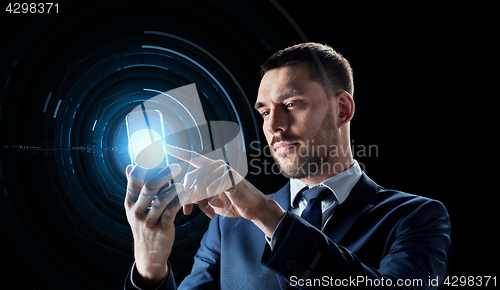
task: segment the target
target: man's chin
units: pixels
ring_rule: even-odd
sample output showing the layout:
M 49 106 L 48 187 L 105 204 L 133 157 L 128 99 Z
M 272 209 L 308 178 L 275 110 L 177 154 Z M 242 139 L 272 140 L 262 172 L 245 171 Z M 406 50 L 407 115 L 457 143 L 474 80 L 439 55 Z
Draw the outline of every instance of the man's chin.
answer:
M 284 158 L 280 158 L 276 160 L 280 166 L 281 172 L 285 177 L 290 178 L 303 178 L 305 174 L 300 162 L 301 161 L 296 158 L 292 158 L 286 157 Z
M 286 153 L 283 153 L 279 154 L 275 154 L 274 157 L 275 161 L 279 164 L 281 168 L 297 165 L 299 161 L 295 156 L 290 156 L 290 154 Z
M 305 171 L 295 167 L 293 168 L 283 168 L 282 166 L 281 170 L 281 174 L 287 178 L 291 178 L 300 179 L 308 177 L 308 176 Z

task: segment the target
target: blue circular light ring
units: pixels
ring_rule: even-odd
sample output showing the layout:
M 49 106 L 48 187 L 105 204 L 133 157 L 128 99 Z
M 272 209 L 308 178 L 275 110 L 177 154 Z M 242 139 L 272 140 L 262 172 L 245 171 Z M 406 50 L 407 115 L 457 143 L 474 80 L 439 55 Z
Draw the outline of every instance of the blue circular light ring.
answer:
M 218 64 L 232 80 L 235 85 L 237 86 L 245 101 L 248 107 L 253 108 L 249 101 L 244 91 L 239 83 L 230 71 L 215 57 L 209 52 L 202 47 L 188 40 L 178 36 L 171 34 L 163 32 L 155 31 L 144 31 L 144 34 L 158 35 L 178 40 L 198 49 L 208 56 Z M 252 113 L 251 117 L 255 128 L 258 128 L 257 123 L 254 115 Z M 234 111 L 237 112 L 231 99 L 227 95 L 224 89 L 224 91 L 228 99 L 231 104 Z M 257 135 L 256 142 L 260 142 L 260 138 L 258 134 Z M 240 120 L 239 123 L 240 127 L 242 126 Z M 218 85 L 223 87 L 220 84 Z M 238 118 L 239 121 L 239 115 Z
M 106 105 L 106 114 L 102 113 L 98 113 L 98 115 L 103 115 L 99 118 L 101 121 L 97 127 L 94 121 L 92 128 L 93 130 L 94 140 L 100 140 L 101 146 L 96 146 L 101 148 L 101 154 L 94 154 L 93 156 L 94 162 L 90 163 L 95 166 L 92 171 L 98 172 L 107 171 L 107 166 L 104 161 L 105 161 L 103 153 L 105 149 L 103 146 L 103 142 L 104 134 L 107 130 L 107 124 L 109 121 L 109 119 L 104 117 L 108 116 L 110 117 L 114 115 L 116 110 L 112 109 L 121 107 L 119 102 L 114 102 L 114 106 Z M 64 169 L 64 175 L 67 175 L 67 172 L 74 172 L 74 170 L 72 162 L 64 163 L 64 156 L 61 156 L 61 164 L 66 166 L 69 168 Z M 110 180 L 103 177 L 104 173 L 100 173 L 101 178 L 97 178 L 97 180 L 106 180 L 106 185 L 109 185 Z M 80 200 L 73 203 L 76 205 L 91 204 L 93 203 L 83 202 Z M 71 192 L 74 185 L 75 185 L 72 181 L 70 186 L 66 187 L 67 192 Z M 65 123 L 61 123 L 61 135 L 63 135 L 64 128 L 66 128 L 69 126 L 65 126 Z M 71 136 L 71 129 L 68 129 L 68 135 Z M 109 191 L 109 187 L 108 190 L 104 189 L 105 194 Z M 128 100 L 128 97 L 123 97 L 124 100 Z M 73 114 L 73 117 L 76 113 L 76 110 Z M 91 130 L 89 126 L 87 130 Z M 103 107 L 103 104 L 98 107 Z M 70 141 L 67 142 L 70 143 Z
M 156 46 L 146 45 L 141 46 L 144 48 L 163 50 L 182 57 L 196 65 L 212 78 L 213 81 L 216 82 L 223 92 L 227 99 L 230 103 L 236 116 L 239 125 L 240 125 L 241 128 L 242 126 L 241 120 L 237 111 L 231 99 L 224 88 L 216 78 L 207 70 L 197 62 L 190 58 L 182 54 L 172 50 L 165 48 Z M 244 137 L 242 134 L 242 136 L 244 142 Z M 246 151 L 244 147 L 243 149 L 245 151 Z
M 129 98 L 124 96 L 119 100 L 113 100 L 113 105 L 108 105 L 102 102 L 107 99 L 100 98 L 101 105 L 99 107 L 101 112 L 97 113 L 97 118 L 91 124 L 94 140 L 100 140 L 100 146 L 95 145 L 103 150 L 92 156 L 95 161 L 91 163 L 92 171 L 98 173 L 98 178 L 93 179 L 102 181 L 99 183 L 107 187 L 102 190 L 108 199 L 113 199 L 112 195 L 120 195 L 112 189 L 114 188 L 112 179 L 105 179 L 109 172 L 109 168 L 110 164 L 105 162 L 105 143 L 111 144 L 104 141 L 105 135 L 107 131 L 109 119 L 105 116 L 111 117 L 115 114 L 114 107 L 119 107 L 121 100 L 125 100 Z M 61 135 L 65 135 L 64 130 L 66 129 L 68 133 L 68 144 L 71 144 L 71 140 L 72 136 L 70 128 L 73 128 L 68 124 L 62 122 L 64 116 L 71 121 L 75 119 L 74 117 L 77 113 L 83 99 L 88 102 L 88 94 L 81 93 L 82 91 L 78 89 L 77 85 L 84 86 L 86 82 L 83 77 L 80 77 L 73 87 L 75 92 L 80 93 L 82 99 L 80 102 L 77 97 L 71 97 L 70 101 L 77 103 L 71 118 L 66 113 L 71 105 L 64 103 L 62 107 L 66 106 L 64 113 L 60 112 L 61 128 Z M 81 208 L 83 216 L 95 218 L 95 222 L 91 222 L 88 218 L 87 223 L 99 231 L 100 234 L 104 234 L 112 238 L 117 234 L 109 230 L 110 223 L 103 227 L 98 224 L 101 220 L 106 220 L 100 215 L 96 215 L 95 212 L 101 212 L 92 208 Z M 122 71 L 137 68 L 143 68 L 148 67 L 160 69 L 168 71 L 167 68 L 160 66 L 150 66 L 144 63 L 140 65 L 130 65 L 114 70 L 106 70 L 110 75 Z M 95 202 L 85 202 L 82 200 L 76 200 L 72 203 L 76 206 L 87 204 L 87 207 Z M 72 162 L 66 162 L 67 169 L 65 169 L 66 174 L 75 170 Z M 126 53 L 123 57 L 131 57 L 135 55 L 143 55 L 138 52 Z M 71 185 L 75 186 L 74 181 L 69 183 L 66 192 L 71 192 Z M 102 62 L 100 66 L 94 66 L 94 71 L 100 70 L 102 72 Z M 88 72 L 88 78 L 92 79 L 94 74 Z M 149 91 L 159 93 L 164 93 L 150 88 Z M 64 164 L 64 156 L 61 156 L 61 163 Z M 189 231 L 189 227 L 183 227 L 184 231 Z M 122 239 L 122 242 L 126 243 L 126 239 Z M 112 58 L 107 59 L 112 63 Z M 90 130 L 90 126 L 88 126 L 86 130 Z M 96 85 L 90 84 L 91 88 Z M 65 143 L 59 144 L 64 146 Z M 105 214 L 109 215 L 109 211 Z M 162 54 L 155 54 L 163 56 Z M 73 110 L 69 110 L 71 113 Z M 85 192 L 83 190 L 79 192 Z M 99 236 L 97 234 L 93 236 Z M 190 117 L 195 121 L 194 118 Z M 92 192 L 92 190 L 87 191 Z

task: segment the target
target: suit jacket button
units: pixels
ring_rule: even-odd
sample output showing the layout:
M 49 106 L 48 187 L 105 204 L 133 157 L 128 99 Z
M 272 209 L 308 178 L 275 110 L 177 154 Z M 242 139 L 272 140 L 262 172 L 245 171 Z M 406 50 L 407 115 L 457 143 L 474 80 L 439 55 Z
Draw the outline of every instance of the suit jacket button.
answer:
M 289 259 L 291 260 L 288 260 L 286 264 L 289 269 L 294 269 L 296 267 L 296 263 L 293 259 Z

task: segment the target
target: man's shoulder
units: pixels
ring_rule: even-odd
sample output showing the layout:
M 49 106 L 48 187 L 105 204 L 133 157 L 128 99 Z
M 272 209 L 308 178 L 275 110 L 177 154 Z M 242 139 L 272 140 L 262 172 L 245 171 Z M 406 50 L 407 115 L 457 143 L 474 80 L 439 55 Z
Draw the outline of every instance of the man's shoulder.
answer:
M 345 203 L 345 211 L 354 210 L 360 207 L 364 207 L 368 205 L 369 213 L 382 216 L 390 216 L 399 219 L 403 218 L 413 213 L 424 214 L 431 216 L 447 216 L 447 211 L 442 203 L 434 199 L 420 195 L 405 192 L 400 190 L 388 189 L 372 181 L 364 172 L 358 182 L 351 191 Z
M 381 186 L 378 186 L 377 199 L 377 203 L 409 203 L 422 204 L 429 201 L 432 201 L 433 199 L 420 195 L 409 193 L 403 191 L 392 189 L 387 189 Z
M 377 195 L 377 202 L 368 215 L 369 216 L 384 216 L 384 219 L 406 221 L 414 226 L 428 224 L 432 223 L 434 221 L 443 219 L 444 224 L 449 224 L 449 216 L 446 208 L 440 201 L 427 197 L 419 195 L 407 193 L 402 191 L 384 188 L 379 186 L 379 189 Z M 414 227 L 406 227 L 410 229 Z
M 413 193 L 410 193 L 394 189 L 388 189 L 372 181 L 364 172 L 358 182 L 351 192 L 352 196 L 358 198 L 371 202 L 376 206 L 385 205 L 390 205 L 394 206 L 398 205 L 419 206 L 428 203 L 437 203 L 441 204 L 440 202 L 429 197 Z
M 421 195 L 413 194 L 405 192 L 399 190 L 389 189 L 383 188 L 385 187 L 378 186 L 377 201 L 377 205 L 385 204 L 400 205 L 405 205 L 414 207 L 418 207 L 425 204 L 438 204 L 442 205 L 442 203 L 432 198 Z

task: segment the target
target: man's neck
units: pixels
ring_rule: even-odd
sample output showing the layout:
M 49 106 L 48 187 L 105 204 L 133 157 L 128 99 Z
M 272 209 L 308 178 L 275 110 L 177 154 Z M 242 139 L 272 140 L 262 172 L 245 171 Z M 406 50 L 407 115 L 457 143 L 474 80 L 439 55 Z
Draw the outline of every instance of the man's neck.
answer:
M 344 171 L 348 169 L 354 165 L 354 161 L 351 155 L 349 155 L 343 160 L 335 160 L 335 162 L 331 163 L 329 167 L 330 170 L 326 170 L 326 172 L 320 172 L 319 174 L 311 175 L 308 177 L 300 179 L 303 182 L 309 186 L 312 186 L 320 183 L 327 179 Z M 319 171 L 324 171 L 323 169 Z

